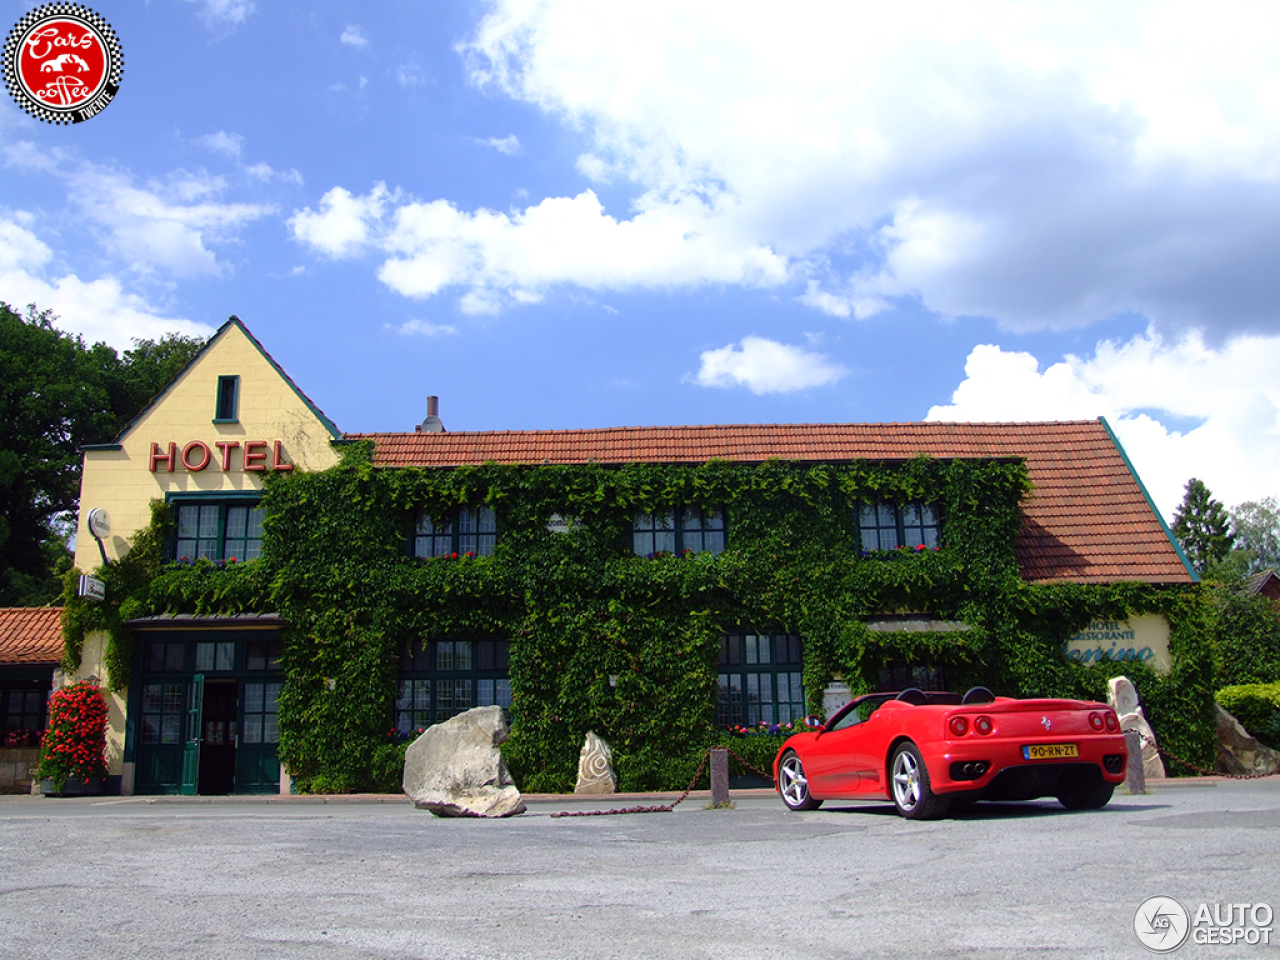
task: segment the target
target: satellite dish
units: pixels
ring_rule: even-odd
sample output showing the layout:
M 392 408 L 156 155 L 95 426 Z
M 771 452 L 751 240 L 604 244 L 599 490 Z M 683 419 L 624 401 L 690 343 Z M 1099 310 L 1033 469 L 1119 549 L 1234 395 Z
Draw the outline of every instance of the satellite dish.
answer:
M 444 425 L 438 416 L 432 415 L 428 415 L 421 425 L 418 432 L 427 433 L 441 433 L 445 432 Z

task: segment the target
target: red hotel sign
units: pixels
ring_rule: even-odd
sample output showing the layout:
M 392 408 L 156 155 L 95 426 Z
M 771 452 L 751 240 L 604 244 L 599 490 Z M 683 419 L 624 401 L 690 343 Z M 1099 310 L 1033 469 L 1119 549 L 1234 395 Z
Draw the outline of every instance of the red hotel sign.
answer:
M 286 461 L 280 439 L 270 442 L 263 440 L 236 441 L 232 440 L 217 440 L 213 445 L 218 451 L 216 458 L 209 444 L 198 440 L 188 442 L 179 450 L 175 442 L 168 443 L 166 449 L 156 442 L 151 443 L 149 462 L 149 470 L 154 473 L 159 469 L 172 474 L 180 463 L 188 472 L 200 472 L 216 462 L 224 473 L 232 470 L 233 453 L 241 448 L 242 469 L 247 472 L 292 471 L 295 465 Z

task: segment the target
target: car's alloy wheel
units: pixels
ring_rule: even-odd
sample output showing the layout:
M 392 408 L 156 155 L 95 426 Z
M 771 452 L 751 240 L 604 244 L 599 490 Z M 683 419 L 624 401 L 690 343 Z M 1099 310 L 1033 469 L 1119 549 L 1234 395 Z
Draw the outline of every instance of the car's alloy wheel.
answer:
M 800 811 L 817 809 L 822 801 L 813 799 L 809 792 L 808 779 L 799 756 L 793 752 L 789 752 L 782 758 L 778 770 L 778 789 L 785 805 L 792 810 Z
M 934 819 L 945 815 L 949 806 L 949 798 L 932 793 L 927 769 L 915 744 L 908 742 L 901 745 L 893 755 L 890 778 L 892 796 L 899 815 L 909 819 Z

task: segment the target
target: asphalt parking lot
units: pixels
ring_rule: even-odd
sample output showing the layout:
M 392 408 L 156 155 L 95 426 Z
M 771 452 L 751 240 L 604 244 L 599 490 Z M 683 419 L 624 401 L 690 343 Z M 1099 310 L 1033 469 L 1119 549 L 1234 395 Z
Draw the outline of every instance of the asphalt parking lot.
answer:
M 0 956 L 8 958 L 182 958 L 186 960 L 258 958 L 718 958 L 1074 958 L 1151 957 L 1133 931 L 1135 909 L 1149 896 L 1174 896 L 1193 912 L 1200 903 L 1280 903 L 1280 777 L 1261 781 L 1162 786 L 1143 796 L 1118 796 L 1102 812 L 1068 813 L 1052 802 L 978 805 L 957 818 L 927 823 L 903 822 L 888 803 L 867 803 L 796 814 L 762 790 L 735 794 L 733 810 L 706 810 L 707 795 L 693 795 L 673 813 L 553 819 L 551 812 L 638 802 L 534 798 L 526 815 L 502 821 L 439 820 L 395 798 L 346 799 L 0 798 Z M 1184 944 L 1172 957 L 1280 957 L 1272 944 Z

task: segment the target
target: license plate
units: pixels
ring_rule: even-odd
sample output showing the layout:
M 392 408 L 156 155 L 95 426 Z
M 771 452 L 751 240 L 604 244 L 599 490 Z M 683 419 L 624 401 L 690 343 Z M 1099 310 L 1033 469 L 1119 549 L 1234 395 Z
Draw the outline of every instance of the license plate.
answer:
M 1078 749 L 1076 744 L 1042 744 L 1040 745 L 1030 745 L 1022 747 L 1024 759 L 1031 760 L 1065 759 L 1078 757 Z

